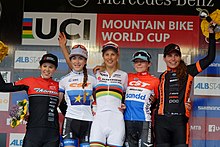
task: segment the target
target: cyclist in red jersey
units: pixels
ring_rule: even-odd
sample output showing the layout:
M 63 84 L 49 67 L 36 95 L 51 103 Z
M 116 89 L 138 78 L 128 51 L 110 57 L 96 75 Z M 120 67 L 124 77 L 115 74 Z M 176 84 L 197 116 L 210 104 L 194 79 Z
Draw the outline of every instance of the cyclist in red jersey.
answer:
M 58 65 L 58 59 L 55 55 L 51 54 L 45 54 L 39 62 L 40 66 L 41 76 L 39 77 L 29 77 L 15 82 L 14 84 L 10 83 L 5 83 L 0 75 L 0 85 L 6 87 L 2 90 L 0 87 L 0 91 L 7 92 L 26 90 L 28 95 L 29 103 L 29 115 L 27 124 L 27 128 L 23 142 L 22 147 L 59 147 L 59 130 L 58 115 L 57 108 L 59 100 L 58 97 L 58 86 L 59 88 L 58 82 L 54 81 L 52 78 L 53 73 L 55 72 Z
M 140 51 L 135 52 L 132 57 L 132 60 L 136 73 L 128 73 L 128 85 L 125 96 L 125 102 L 126 108 L 124 114 L 125 123 L 126 129 L 126 141 L 125 145 L 131 147 L 143 147 L 145 146 L 152 147 L 154 146 L 153 141 L 153 136 L 151 116 L 152 104 L 154 102 L 153 98 L 158 97 L 158 93 L 159 79 L 155 77 L 149 73 L 149 69 L 151 65 L 151 56 L 147 51 L 143 50 L 138 50 Z
M 214 61 L 216 52 L 215 35 L 214 31 L 210 27 L 209 40 L 209 44 L 208 55 L 202 59 L 193 64 L 188 65 L 186 66 L 184 62 L 181 58 L 181 54 L 180 47 L 175 44 L 170 44 L 165 47 L 164 52 L 164 60 L 167 66 L 167 70 L 160 75 L 159 96 L 159 102 L 158 107 L 155 114 L 155 127 L 156 147 L 188 147 L 189 131 L 188 125 L 189 111 L 187 103 L 189 99 L 190 94 L 190 90 L 192 83 L 194 77 L 201 72 L 206 68 Z

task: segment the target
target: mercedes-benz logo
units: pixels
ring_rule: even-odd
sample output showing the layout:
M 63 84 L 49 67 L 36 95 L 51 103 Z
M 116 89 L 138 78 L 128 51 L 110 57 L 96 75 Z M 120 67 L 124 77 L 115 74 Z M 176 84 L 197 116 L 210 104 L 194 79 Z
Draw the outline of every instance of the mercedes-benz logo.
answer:
M 73 7 L 80 8 L 85 6 L 89 1 L 90 0 L 68 0 L 68 1 Z

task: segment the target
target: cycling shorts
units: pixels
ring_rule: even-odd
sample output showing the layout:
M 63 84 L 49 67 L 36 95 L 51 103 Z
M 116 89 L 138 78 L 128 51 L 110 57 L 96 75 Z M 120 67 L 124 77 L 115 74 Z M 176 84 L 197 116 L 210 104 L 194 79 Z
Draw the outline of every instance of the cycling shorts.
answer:
M 90 146 L 95 145 L 99 145 L 118 146 L 122 146 L 124 142 L 125 134 L 125 126 L 124 122 L 123 115 L 120 111 L 120 113 L 116 113 L 111 111 L 102 111 L 95 114 L 94 120 L 92 124 L 90 136 Z

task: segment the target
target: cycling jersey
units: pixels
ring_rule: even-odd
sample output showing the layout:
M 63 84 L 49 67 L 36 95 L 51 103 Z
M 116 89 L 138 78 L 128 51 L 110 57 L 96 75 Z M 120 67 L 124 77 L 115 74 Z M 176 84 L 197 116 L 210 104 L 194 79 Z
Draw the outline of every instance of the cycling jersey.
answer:
M 58 115 L 57 108 L 59 100 L 58 97 L 58 82 L 57 82 L 51 79 L 53 78 L 48 79 L 44 79 L 41 77 L 34 78 L 34 77 L 25 78 L 14 83 L 14 85 L 11 83 L 5 83 L 0 76 L 0 81 L 2 86 L 4 87 L 3 91 L 5 92 L 9 92 L 25 90 L 27 91 L 29 102 L 29 114 L 30 114 L 28 118 L 27 129 L 23 142 L 23 147 L 39 147 L 43 146 L 48 147 L 58 147 L 59 145 L 59 130 Z
M 124 115 L 125 120 L 138 121 L 151 121 L 151 111 L 150 109 L 151 105 L 149 99 L 151 95 L 155 95 L 155 97 L 158 97 L 158 93 L 159 79 L 151 75 L 147 72 L 143 72 L 141 73 L 129 73 L 128 76 L 128 86 L 126 91 L 125 100 L 126 107 Z
M 21 84 L 29 86 L 28 92 L 29 104 L 29 112 L 30 114 L 28 120 L 27 126 L 28 128 L 41 127 L 46 127 L 59 129 L 58 116 L 57 108 L 59 100 L 58 97 L 58 82 L 57 82 L 51 79 L 53 78 L 48 79 L 44 79 L 41 77 L 36 77 L 38 78 L 32 77 L 28 77 L 30 78 L 25 78 L 16 82 L 15 81 L 15 85 L 21 85 Z
M 198 61 L 194 64 L 188 65 L 186 72 L 186 77 L 179 80 L 176 73 L 176 70 L 168 69 L 163 73 L 161 74 L 160 79 L 159 91 L 160 93 L 159 101 L 159 105 L 155 114 L 155 125 L 156 146 L 180 146 L 187 147 L 189 140 L 189 132 L 188 119 L 190 115 L 188 109 L 185 109 L 185 104 L 190 96 L 190 92 L 193 79 L 196 75 L 206 68 L 214 61 L 216 49 L 215 44 L 215 33 L 209 35 L 209 44 L 208 55 L 204 58 Z
M 97 72 L 96 77 L 98 82 L 96 86 L 95 85 L 96 98 L 97 108 L 97 112 L 101 111 L 100 112 L 108 110 L 116 112 L 120 112 L 117 107 L 121 107 L 122 97 L 123 99 L 123 94 L 126 89 L 127 85 L 127 73 L 124 72 L 120 70 L 117 70 L 110 76 L 107 71 L 101 72 Z
M 122 146 L 124 141 L 125 131 L 123 116 L 122 112 L 118 109 L 121 105 L 123 94 L 124 93 L 127 86 L 127 73 L 124 72 L 120 70 L 117 70 L 110 76 L 107 71 L 99 72 L 97 72 L 96 76 L 97 80 L 96 91 L 96 99 L 97 109 L 91 129 L 90 138 L 90 146 L 97 145 L 104 146 L 102 145 L 118 146 Z
M 65 95 L 65 99 L 67 103 L 67 109 L 65 117 L 81 120 L 88 121 L 92 121 L 93 119 L 93 117 L 91 109 L 91 104 L 93 100 L 93 88 L 94 88 L 96 84 L 96 78 L 89 75 L 88 74 L 88 79 L 87 84 L 84 89 L 82 87 L 84 75 L 83 72 L 79 72 L 71 71 L 71 72 L 62 78 L 59 83 L 59 91 L 64 93 Z
M 178 79 L 176 75 L 176 71 L 168 68 L 165 72 L 161 74 L 160 79 L 161 82 L 159 87 L 160 95 L 159 101 L 158 115 L 166 115 L 164 114 L 171 115 L 186 115 L 188 118 L 190 113 L 189 113 L 187 109 L 185 109 L 185 104 L 190 96 L 190 92 L 193 79 L 196 75 L 206 68 L 214 61 L 215 57 L 216 48 L 215 45 L 215 35 L 216 34 L 212 33 L 209 38 L 209 46 L 208 55 L 204 58 L 198 61 L 194 64 L 188 65 L 187 68 L 187 76 L 184 81 L 181 81 L 183 86 L 182 85 L 180 89 L 178 86 Z

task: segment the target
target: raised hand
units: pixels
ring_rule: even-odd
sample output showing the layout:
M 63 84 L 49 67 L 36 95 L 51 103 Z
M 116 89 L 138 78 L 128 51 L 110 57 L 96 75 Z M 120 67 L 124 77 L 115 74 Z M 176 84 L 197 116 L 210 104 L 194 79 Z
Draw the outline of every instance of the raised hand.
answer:
M 67 40 L 64 32 L 60 32 L 58 40 L 59 41 L 59 45 L 61 48 L 65 48 L 66 46 Z

